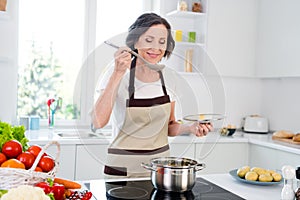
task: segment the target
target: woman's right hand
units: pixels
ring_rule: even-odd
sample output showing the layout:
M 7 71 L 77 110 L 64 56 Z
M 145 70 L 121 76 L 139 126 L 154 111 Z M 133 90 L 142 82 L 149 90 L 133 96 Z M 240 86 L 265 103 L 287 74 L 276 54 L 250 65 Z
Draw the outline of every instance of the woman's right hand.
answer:
M 115 60 L 115 72 L 121 73 L 124 74 L 128 68 L 129 69 L 130 69 L 131 61 L 131 54 L 128 52 L 131 51 L 130 48 L 126 47 L 121 47 L 115 52 L 114 56 Z

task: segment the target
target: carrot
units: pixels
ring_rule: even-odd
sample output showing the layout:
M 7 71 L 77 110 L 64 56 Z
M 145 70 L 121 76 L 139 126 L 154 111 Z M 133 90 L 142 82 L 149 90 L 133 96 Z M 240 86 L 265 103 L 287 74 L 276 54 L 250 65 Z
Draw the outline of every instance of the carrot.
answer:
M 78 183 L 77 182 L 66 179 L 55 177 L 54 179 L 54 183 L 56 183 L 64 185 L 66 189 L 80 189 L 81 187 L 82 186 Z

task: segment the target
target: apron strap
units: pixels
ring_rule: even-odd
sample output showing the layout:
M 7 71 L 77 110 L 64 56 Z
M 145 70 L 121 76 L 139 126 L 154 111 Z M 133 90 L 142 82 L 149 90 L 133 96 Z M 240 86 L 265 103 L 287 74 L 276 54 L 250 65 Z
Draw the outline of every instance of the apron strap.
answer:
M 135 56 L 131 63 L 130 76 L 129 81 L 129 85 L 128 89 L 129 93 L 129 97 L 130 99 L 134 99 L 134 95 L 135 89 L 134 85 L 135 77 L 136 61 L 137 58 Z M 163 75 L 160 69 L 158 72 L 159 74 L 162 86 L 162 88 L 164 95 L 167 95 L 167 91 L 166 89 L 164 80 Z

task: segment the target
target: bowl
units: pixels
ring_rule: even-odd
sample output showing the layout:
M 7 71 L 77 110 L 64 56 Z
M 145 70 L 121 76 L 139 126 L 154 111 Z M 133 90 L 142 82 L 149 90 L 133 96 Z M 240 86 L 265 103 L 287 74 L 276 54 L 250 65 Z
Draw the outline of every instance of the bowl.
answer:
M 234 134 L 236 130 L 236 128 L 227 128 L 227 136 L 230 136 Z
M 220 129 L 220 134 L 223 136 L 231 136 L 235 133 L 236 129 L 237 128 L 232 128 L 222 127 L 224 128 Z

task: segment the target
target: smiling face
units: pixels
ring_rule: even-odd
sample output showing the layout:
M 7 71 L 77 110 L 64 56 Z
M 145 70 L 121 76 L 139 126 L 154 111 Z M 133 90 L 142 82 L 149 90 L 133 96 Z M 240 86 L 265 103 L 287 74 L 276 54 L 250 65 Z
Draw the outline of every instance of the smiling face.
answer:
M 164 55 L 167 48 L 167 44 L 168 34 L 167 28 L 162 24 L 157 24 L 159 25 L 154 25 L 149 28 L 145 33 L 141 35 L 135 45 L 135 47 L 138 51 L 139 54 L 149 62 L 154 64 L 159 62 L 161 60 Z

